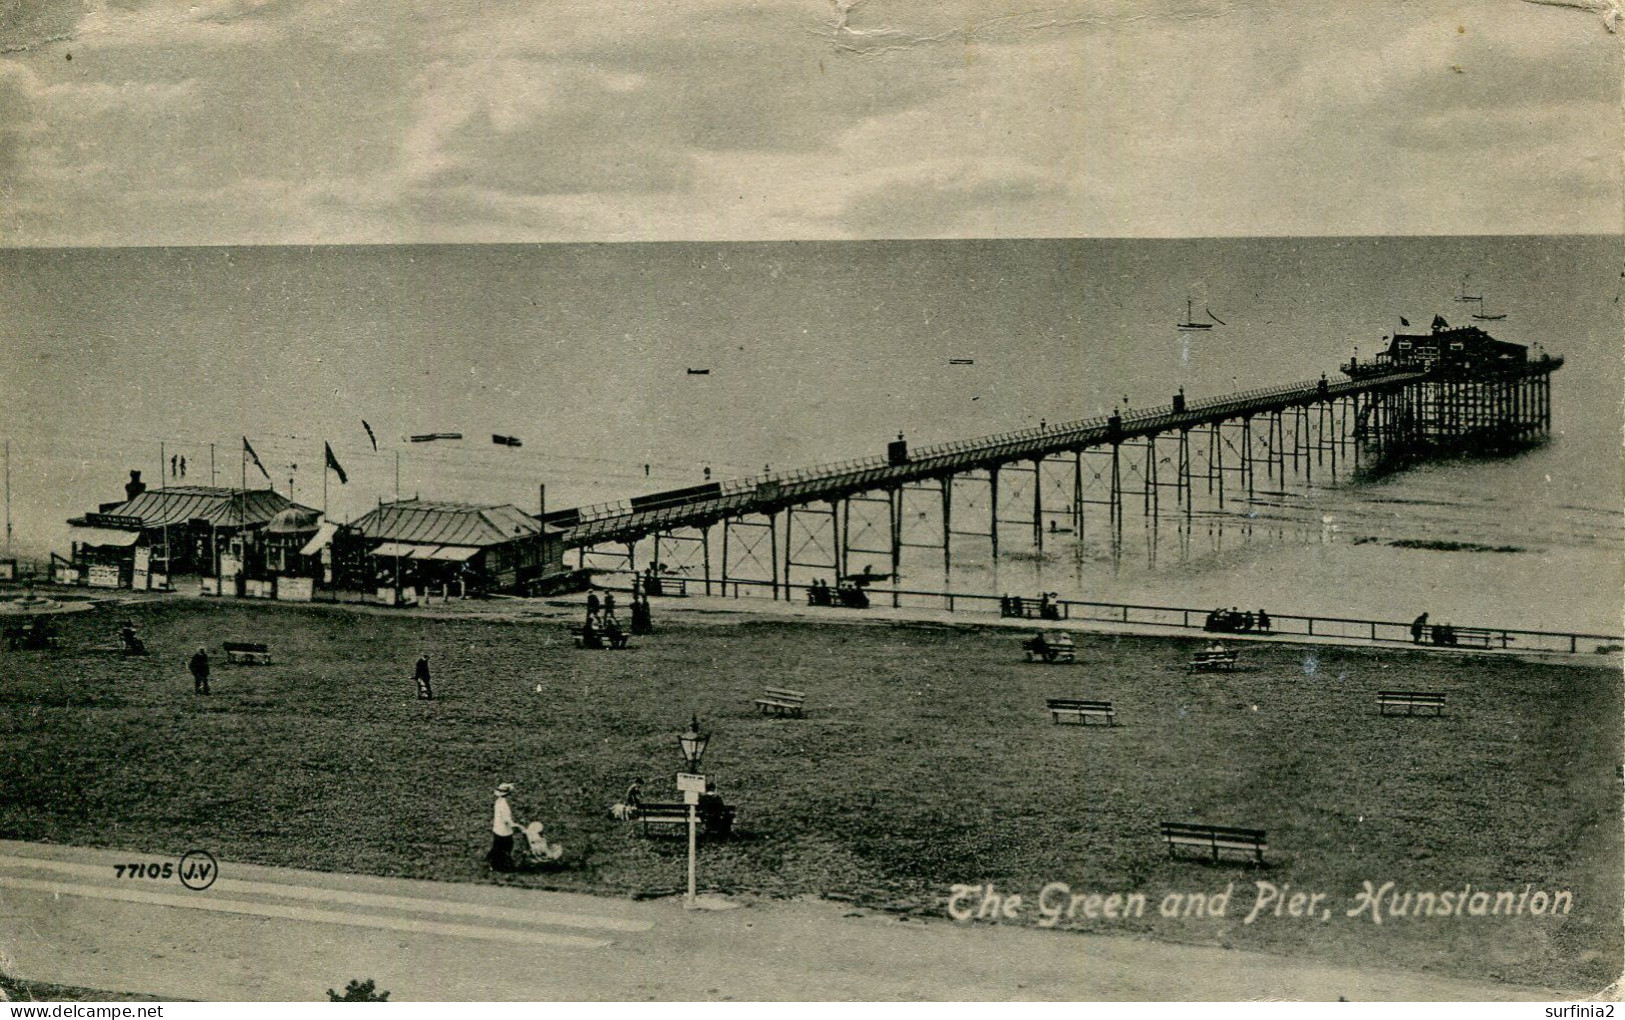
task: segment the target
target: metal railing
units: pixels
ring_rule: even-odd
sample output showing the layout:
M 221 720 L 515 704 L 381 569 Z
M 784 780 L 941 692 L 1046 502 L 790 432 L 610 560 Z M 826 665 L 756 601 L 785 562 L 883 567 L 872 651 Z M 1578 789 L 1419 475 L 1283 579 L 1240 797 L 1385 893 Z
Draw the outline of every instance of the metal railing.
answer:
M 1417 641 L 1412 634 L 1413 623 L 1344 617 L 1270 613 L 1270 629 L 1238 632 L 1256 637 L 1299 636 L 1438 648 L 1432 641 Z M 1453 627 L 1459 649 L 1498 649 L 1584 654 L 1621 650 L 1625 636 L 1590 633 L 1460 625 Z M 1060 620 L 1164 627 L 1237 636 L 1235 631 L 1207 631 L 1206 622 L 1212 609 L 1052 598 Z M 933 608 L 996 615 L 1007 596 L 976 593 L 869 587 L 865 589 L 872 603 L 908 599 L 910 608 Z M 686 577 L 690 590 L 732 598 L 778 598 L 781 591 L 789 601 L 803 601 L 811 585 L 744 579 L 710 580 Z M 637 576 L 626 570 L 604 570 L 604 574 Z M 1022 601 L 1036 603 L 1029 596 Z

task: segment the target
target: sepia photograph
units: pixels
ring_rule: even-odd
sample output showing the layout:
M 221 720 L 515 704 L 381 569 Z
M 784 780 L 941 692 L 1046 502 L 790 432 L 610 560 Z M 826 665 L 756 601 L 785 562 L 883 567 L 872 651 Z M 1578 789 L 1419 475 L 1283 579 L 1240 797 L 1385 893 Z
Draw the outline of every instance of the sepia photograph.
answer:
M 128 1004 L 143 1017 L 181 1003 L 1523 1001 L 1609 1017 L 1625 971 L 1625 36 L 1618 0 L 1045 0 L 716 0 L 436 3 L 347 0 L 0 0 L 0 401 L 5 527 L 0 563 L 0 1001 Z

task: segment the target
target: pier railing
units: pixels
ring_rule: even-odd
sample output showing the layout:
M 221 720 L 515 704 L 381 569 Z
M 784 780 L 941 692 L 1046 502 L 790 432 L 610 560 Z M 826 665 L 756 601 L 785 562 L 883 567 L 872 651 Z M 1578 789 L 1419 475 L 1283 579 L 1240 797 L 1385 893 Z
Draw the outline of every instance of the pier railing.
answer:
M 1620 650 L 1625 636 L 1457 624 L 1451 625 L 1457 636 L 1456 647 L 1464 649 L 1502 649 L 1573 654 L 1589 654 Z M 1301 636 L 1400 645 L 1439 646 L 1430 640 L 1415 641 L 1410 622 L 1344 617 L 1270 613 L 1270 630 L 1241 631 L 1239 636 Z M 1160 627 L 1238 637 L 1235 631 L 1210 632 L 1204 627 L 1211 609 L 1068 599 L 1051 599 L 1060 620 Z M 899 606 L 998 616 L 1003 596 L 989 594 L 867 587 L 865 591 L 874 606 L 889 602 Z M 770 581 L 738 579 L 703 581 L 687 576 L 690 592 L 737 598 L 785 598 L 804 603 L 810 585 L 781 583 L 775 587 Z M 613 584 L 602 586 L 630 591 L 632 574 L 627 571 L 607 570 L 601 574 L 628 578 L 625 586 Z

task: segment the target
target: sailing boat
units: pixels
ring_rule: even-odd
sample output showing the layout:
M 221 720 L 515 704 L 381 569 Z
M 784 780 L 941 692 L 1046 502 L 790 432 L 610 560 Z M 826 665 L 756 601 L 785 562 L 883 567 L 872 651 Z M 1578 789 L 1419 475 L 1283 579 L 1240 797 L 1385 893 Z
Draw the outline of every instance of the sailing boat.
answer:
M 1187 312 L 1186 321 L 1175 324 L 1176 328 L 1181 331 L 1207 330 L 1212 328 L 1213 323 L 1199 322 L 1194 321 L 1193 310 L 1193 301 L 1187 297 Z M 1223 324 L 1217 317 L 1212 315 L 1211 311 L 1204 309 L 1207 315 L 1219 324 Z
M 1479 297 L 1477 300 L 1480 310 L 1472 315 L 1472 319 L 1483 321 L 1497 321 L 1507 319 L 1507 313 L 1491 314 L 1486 311 L 1484 304 L 1483 298 Z
M 1462 280 L 1461 288 L 1461 292 L 1456 298 L 1457 302 L 1470 303 L 1475 302 L 1482 303 L 1483 299 L 1482 295 L 1469 295 L 1466 290 L 1466 284 L 1468 277 L 1464 276 Z

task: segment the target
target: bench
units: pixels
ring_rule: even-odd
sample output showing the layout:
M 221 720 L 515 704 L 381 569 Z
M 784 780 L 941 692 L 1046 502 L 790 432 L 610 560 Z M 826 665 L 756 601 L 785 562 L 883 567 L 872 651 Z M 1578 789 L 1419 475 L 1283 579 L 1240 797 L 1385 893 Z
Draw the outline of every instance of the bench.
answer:
M 1048 663 L 1071 663 L 1075 661 L 1075 645 L 1070 635 L 1064 634 L 1041 634 L 1025 641 L 1022 646 L 1026 654 L 1027 661 L 1034 661 L 1036 655 Z
M 1059 724 L 1064 716 L 1073 716 L 1078 724 L 1089 725 L 1091 718 L 1102 718 L 1109 727 L 1115 724 L 1115 712 L 1112 701 L 1096 701 L 1066 698 L 1049 698 L 1046 702 L 1047 708 L 1052 716 L 1052 723 Z
M 60 647 L 60 642 L 50 625 L 39 621 L 30 621 L 7 626 L 4 632 L 5 646 L 11 650 L 41 650 L 56 649 Z
M 1054 600 L 1032 599 L 1015 596 L 1007 596 L 1000 599 L 1000 613 L 1002 617 L 1011 618 L 1058 620 L 1063 618 L 1060 604 Z
M 644 802 L 637 807 L 635 818 L 640 834 L 647 837 L 661 835 L 686 837 L 689 820 L 689 806 L 681 802 Z M 726 838 L 730 835 L 735 814 L 735 808 L 720 803 L 720 797 L 707 797 L 697 807 L 698 836 Z
M 764 715 L 771 711 L 776 715 L 790 715 L 802 718 L 806 696 L 805 692 L 783 689 L 767 688 L 762 698 L 756 699 L 755 704 Z
M 265 665 L 271 664 L 272 659 L 267 645 L 263 643 L 249 642 L 228 642 L 223 643 L 228 663 L 236 664 Z
M 1446 697 L 1443 693 L 1403 691 L 1380 691 L 1377 696 L 1380 715 L 1390 715 L 1390 708 L 1396 710 L 1403 708 L 1406 715 L 1414 715 L 1428 709 L 1433 716 L 1442 715 L 1446 702 Z
M 807 602 L 809 606 L 840 607 L 864 609 L 870 607 L 870 601 L 863 588 L 855 585 L 845 585 L 835 588 L 818 585 L 807 588 Z
M 1487 649 L 1498 646 L 1505 648 L 1515 639 L 1503 631 L 1494 631 L 1482 628 L 1460 627 L 1443 625 L 1431 627 L 1433 644 L 1449 646 L 1470 645 Z
M 585 649 L 627 649 L 629 635 L 623 631 L 612 632 L 599 628 L 584 627 L 578 630 L 574 638 L 574 647 Z
M 1178 847 L 1195 847 L 1210 853 L 1213 861 L 1219 861 L 1221 851 L 1235 851 L 1250 855 L 1258 866 L 1264 865 L 1263 855 L 1267 847 L 1265 830 L 1183 823 L 1162 822 L 1161 834 L 1169 850 L 1170 857 L 1176 857 Z
M 687 597 L 687 583 L 686 578 L 650 576 L 646 574 L 643 578 L 643 595 L 651 597 Z
M 1212 672 L 1216 671 L 1229 672 L 1233 671 L 1237 662 L 1238 654 L 1236 650 L 1227 649 L 1220 651 L 1213 651 L 1205 650 L 1197 652 L 1189 663 L 1189 669 L 1193 672 Z

